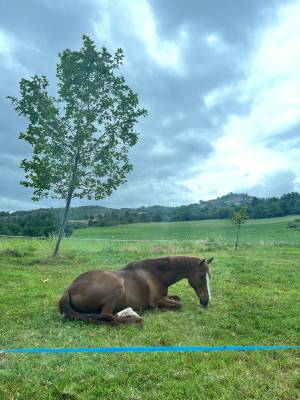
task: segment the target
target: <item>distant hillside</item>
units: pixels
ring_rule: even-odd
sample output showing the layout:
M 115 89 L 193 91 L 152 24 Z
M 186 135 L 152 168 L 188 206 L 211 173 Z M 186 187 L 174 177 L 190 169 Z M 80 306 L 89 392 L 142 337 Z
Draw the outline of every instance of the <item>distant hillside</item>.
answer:
M 218 198 L 206 201 L 200 200 L 199 203 L 201 207 L 210 206 L 222 207 L 231 206 L 239 206 L 247 204 L 251 204 L 253 197 L 246 194 L 240 194 L 232 193 L 232 192 L 228 194 Z
M 160 206 L 158 205 L 148 207 L 130 208 L 124 208 L 118 209 L 99 206 L 91 206 L 71 207 L 69 215 L 69 226 L 77 228 L 89 226 L 108 226 L 120 224 L 126 224 L 144 222 L 162 222 L 185 221 L 212 219 L 229 219 L 234 211 L 241 206 L 247 205 L 248 218 L 261 218 L 278 217 L 288 215 L 300 215 L 300 195 L 297 193 L 288 193 L 278 198 L 274 197 L 270 198 L 259 198 L 245 194 L 228 193 L 227 195 L 206 201 L 201 200 L 197 203 L 173 207 Z M 36 231 L 37 223 L 33 221 L 39 221 L 40 228 L 39 232 L 42 232 L 44 228 L 42 221 L 48 221 L 47 232 L 53 232 L 53 226 L 58 226 L 58 222 L 62 216 L 64 208 L 45 208 L 28 211 L 19 211 L 12 213 L 0 212 L 0 234 L 10 234 L 7 232 L 14 232 L 13 234 L 31 231 L 32 232 Z
M 71 207 L 69 213 L 69 219 L 88 219 L 90 215 L 95 216 L 101 214 L 105 215 L 106 214 L 111 213 L 114 209 L 109 208 L 95 205 L 97 206 L 89 206 Z M 62 216 L 65 208 L 40 208 L 36 209 L 27 211 L 17 211 L 9 214 L 12 216 L 17 216 L 33 214 L 37 213 L 50 212 L 54 213 L 57 215 Z

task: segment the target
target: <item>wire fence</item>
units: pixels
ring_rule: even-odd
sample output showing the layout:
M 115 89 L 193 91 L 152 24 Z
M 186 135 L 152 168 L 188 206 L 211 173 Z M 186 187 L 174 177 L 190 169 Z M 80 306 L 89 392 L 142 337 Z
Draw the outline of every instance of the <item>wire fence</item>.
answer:
M 206 239 L 186 239 L 182 238 L 178 239 L 127 239 L 105 238 L 72 238 L 63 238 L 64 241 L 73 242 L 82 242 L 123 243 L 170 243 L 168 244 L 183 242 L 188 243 L 192 243 L 202 245 L 206 245 L 213 244 L 225 246 L 231 246 L 235 244 L 235 241 L 226 241 Z M 300 239 L 299 242 L 279 241 L 274 240 L 268 241 L 263 240 L 255 241 L 243 241 L 239 241 L 239 245 L 253 246 L 257 245 L 266 246 L 290 246 L 300 246 Z M 0 235 L 0 239 L 14 239 L 49 240 L 54 239 L 43 236 L 26 236 Z
M 210 244 L 235 245 L 235 242 L 216 241 L 208 239 L 121 239 L 99 238 L 69 238 L 64 240 L 73 241 L 87 241 L 92 242 L 90 241 L 101 242 L 138 242 L 144 243 L 161 242 L 163 243 L 186 242 L 202 244 Z M 262 244 L 263 245 L 300 245 L 300 239 L 299 242 L 275 241 L 250 241 L 244 242 L 246 241 L 240 241 L 239 244 L 250 245 Z
M 0 235 L 0 238 L 15 239 L 17 238 L 18 239 L 22 238 L 27 239 L 34 239 L 43 240 L 47 240 L 48 238 L 44 236 L 25 236 L 17 235 L 19 236 L 7 235 Z

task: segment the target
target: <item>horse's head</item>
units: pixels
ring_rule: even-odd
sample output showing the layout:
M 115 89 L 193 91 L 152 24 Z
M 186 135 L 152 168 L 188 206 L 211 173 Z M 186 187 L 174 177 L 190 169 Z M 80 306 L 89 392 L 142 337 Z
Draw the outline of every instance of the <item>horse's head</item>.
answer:
M 196 266 L 192 269 L 188 277 L 189 284 L 193 287 L 200 301 L 200 303 L 203 307 L 207 307 L 209 302 L 211 298 L 210 291 L 210 268 L 209 264 L 213 261 L 213 257 L 207 260 L 205 259 L 199 261 Z

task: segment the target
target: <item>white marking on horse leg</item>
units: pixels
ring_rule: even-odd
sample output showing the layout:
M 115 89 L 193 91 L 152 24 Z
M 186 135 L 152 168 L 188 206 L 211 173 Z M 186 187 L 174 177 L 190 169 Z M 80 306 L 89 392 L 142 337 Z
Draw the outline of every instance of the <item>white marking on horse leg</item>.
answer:
M 211 300 L 211 296 L 210 285 L 210 280 L 209 275 L 210 274 L 206 273 L 206 282 L 208 295 L 209 297 L 209 301 Z

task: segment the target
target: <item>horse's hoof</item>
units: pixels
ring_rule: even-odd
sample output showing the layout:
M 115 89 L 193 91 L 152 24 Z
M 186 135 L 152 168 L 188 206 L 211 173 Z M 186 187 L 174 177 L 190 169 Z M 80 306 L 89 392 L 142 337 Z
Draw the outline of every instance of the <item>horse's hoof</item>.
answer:
M 180 297 L 176 295 L 171 295 L 167 297 L 170 299 L 178 302 L 182 301 L 181 300 Z
M 116 319 L 114 315 L 110 314 L 104 314 L 106 313 L 102 314 L 101 314 L 98 319 L 100 323 L 116 324 Z
M 120 324 L 142 324 L 143 322 L 144 321 L 142 317 L 128 316 L 124 317 L 117 317 L 117 322 Z

